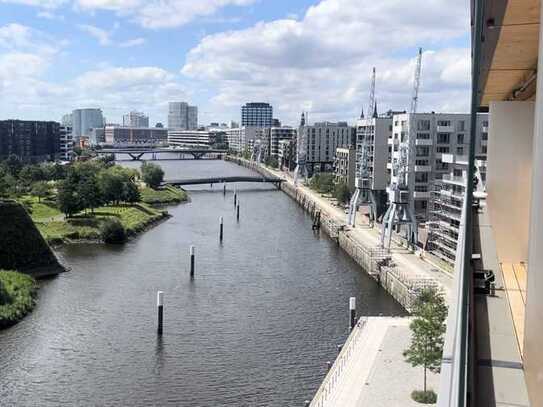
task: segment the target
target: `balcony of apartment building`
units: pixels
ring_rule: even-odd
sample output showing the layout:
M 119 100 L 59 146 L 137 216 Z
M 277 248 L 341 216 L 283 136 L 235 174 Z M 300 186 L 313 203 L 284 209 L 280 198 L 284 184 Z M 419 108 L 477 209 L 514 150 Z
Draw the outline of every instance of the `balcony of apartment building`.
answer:
M 483 133 L 488 133 L 487 150 L 486 192 L 474 190 L 473 175 L 475 165 L 472 154 L 468 165 L 467 191 L 459 224 L 458 247 L 455 258 L 456 295 L 450 306 L 437 407 L 468 406 L 543 406 L 543 266 L 543 215 L 543 104 L 543 87 L 543 78 L 537 78 L 542 71 L 539 50 L 543 45 L 540 32 L 541 4 L 536 0 L 509 1 L 487 0 L 472 0 L 473 42 L 472 114 L 471 137 L 475 136 L 476 112 L 489 110 L 489 124 Z M 444 176 L 443 183 L 455 183 Z
M 438 121 L 436 129 L 438 133 L 452 133 L 454 132 L 454 128 L 450 121 L 446 121 L 442 121 L 444 122 Z

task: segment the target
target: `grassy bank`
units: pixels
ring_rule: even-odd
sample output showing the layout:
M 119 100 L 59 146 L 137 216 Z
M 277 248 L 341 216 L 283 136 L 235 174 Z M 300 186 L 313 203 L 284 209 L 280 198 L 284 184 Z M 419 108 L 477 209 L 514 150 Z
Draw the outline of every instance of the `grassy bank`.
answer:
M 115 205 L 96 208 L 93 213 L 81 213 L 70 218 L 54 218 L 54 220 L 45 220 L 38 218 L 34 218 L 35 223 L 41 233 L 49 243 L 68 243 L 72 241 L 86 240 L 101 241 L 101 234 L 100 230 L 103 223 L 108 219 L 117 218 L 126 230 L 128 236 L 133 236 L 144 230 L 150 225 L 168 216 L 165 212 L 155 209 L 145 204 L 139 203 L 116 206 Z
M 171 186 L 167 186 L 159 189 L 154 189 L 147 187 L 141 188 L 141 194 L 142 202 L 151 205 L 174 204 L 184 202 L 188 200 L 188 196 L 185 191 Z
M 0 270 L 0 329 L 8 327 L 16 323 L 32 310 L 36 303 L 37 285 L 34 279 L 28 275 L 12 271 L 8 271 Z

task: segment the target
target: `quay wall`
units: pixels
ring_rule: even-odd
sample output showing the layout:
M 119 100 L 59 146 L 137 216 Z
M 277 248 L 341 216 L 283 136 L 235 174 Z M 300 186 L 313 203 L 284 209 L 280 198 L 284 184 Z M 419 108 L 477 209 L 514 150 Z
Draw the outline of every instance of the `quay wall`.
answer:
M 390 256 L 384 249 L 373 247 L 367 242 L 363 241 L 351 233 L 344 221 L 340 221 L 309 194 L 300 188 L 295 188 L 290 182 L 281 182 L 281 190 L 294 200 L 314 218 L 320 211 L 320 227 L 327 234 L 358 264 L 372 277 L 394 298 L 408 311 L 411 311 L 414 302 L 421 288 L 432 286 L 436 287 L 437 283 L 433 280 L 422 278 L 413 278 L 406 273 L 402 272 L 399 267 L 394 265 Z M 255 171 L 262 175 L 272 177 L 277 175 L 257 164 L 237 157 L 228 156 L 224 159 Z

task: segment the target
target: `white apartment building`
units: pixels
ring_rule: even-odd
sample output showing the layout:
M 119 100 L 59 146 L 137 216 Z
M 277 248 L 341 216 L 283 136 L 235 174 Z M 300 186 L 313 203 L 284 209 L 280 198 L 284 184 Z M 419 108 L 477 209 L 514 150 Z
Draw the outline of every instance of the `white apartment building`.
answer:
M 363 181 L 363 187 L 372 193 L 377 205 L 378 215 L 383 211 L 387 200 L 386 189 L 390 181 L 387 169 L 387 164 L 389 156 L 389 140 L 392 134 L 392 117 L 370 117 L 358 119 L 356 125 L 356 148 L 357 156 L 356 171 L 358 175 L 364 162 L 365 166 L 366 177 Z
M 196 130 L 198 127 L 198 110 L 196 106 L 191 106 L 184 102 L 169 102 L 168 113 L 168 128 L 175 129 L 192 130 Z
M 190 130 L 172 129 L 168 129 L 168 142 L 170 146 L 181 147 L 209 148 L 212 144 L 212 140 L 209 131 Z
M 393 115 L 392 133 L 389 139 L 390 151 L 390 157 L 387 167 L 390 177 L 389 191 L 393 184 L 399 181 L 397 165 L 400 161 L 401 144 L 407 145 L 407 186 L 410 209 L 420 223 L 429 220 L 431 208 L 431 194 L 434 189 L 434 184 L 450 171 L 449 163 L 442 160 L 444 154 L 452 154 L 454 157 L 468 155 L 470 115 L 466 114 L 424 113 L 409 114 L 409 113 Z M 478 123 L 478 143 L 481 153 L 486 154 L 486 146 L 483 146 L 483 125 L 487 120 L 487 114 L 481 114 Z
M 354 145 L 354 140 L 355 130 L 345 122 L 334 123 L 328 122 L 321 122 L 310 125 L 301 125 L 298 130 L 299 137 L 304 137 L 306 149 L 306 163 L 309 173 L 312 174 L 315 170 L 322 171 L 329 171 L 333 170 L 333 166 L 337 147 L 348 147 Z
M 335 162 L 334 165 L 335 176 L 336 182 L 343 182 L 348 185 L 351 190 L 355 189 L 355 180 L 357 161 L 357 155 L 355 147 L 338 147 L 336 150 Z
M 452 266 L 455 260 L 463 204 L 467 187 L 468 161 L 467 145 L 464 154 L 442 153 L 441 162 L 448 167 L 448 172 L 442 175 L 441 179 L 435 179 L 432 195 L 430 218 L 428 224 L 428 237 L 426 249 Z M 480 130 L 477 134 L 475 153 L 476 158 L 477 190 L 484 190 L 486 182 L 486 160 L 488 136 L 488 114 L 479 114 L 477 118 L 477 125 Z
M 287 139 L 278 141 L 278 160 L 280 168 L 290 171 L 294 170 L 296 165 L 295 160 L 295 155 L 296 143 L 295 139 Z
M 139 128 L 149 127 L 149 117 L 143 113 L 135 111 L 131 111 L 123 116 L 123 126 L 128 127 L 141 127 Z
M 72 128 L 68 126 L 61 126 L 59 130 L 60 130 L 60 152 L 59 156 L 60 160 L 65 161 L 72 161 L 73 157 L 74 140 L 73 139 Z
M 230 150 L 240 153 L 248 149 L 252 149 L 254 145 L 254 140 L 263 138 L 264 129 L 260 127 L 249 126 L 251 127 L 241 127 L 237 128 L 225 129 L 226 136 Z
M 279 145 L 280 141 L 287 140 L 291 140 L 295 138 L 297 133 L 297 129 L 290 127 L 272 127 L 264 129 L 264 138 L 268 143 L 268 150 L 271 157 L 278 158 L 279 152 Z

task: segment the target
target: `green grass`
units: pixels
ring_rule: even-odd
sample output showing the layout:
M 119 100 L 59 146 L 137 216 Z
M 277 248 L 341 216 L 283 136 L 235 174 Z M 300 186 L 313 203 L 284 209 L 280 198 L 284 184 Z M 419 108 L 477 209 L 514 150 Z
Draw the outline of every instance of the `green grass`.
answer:
M 101 207 L 94 210 L 94 213 L 81 213 L 73 217 L 60 221 L 55 220 L 51 222 L 43 221 L 36 221 L 36 225 L 46 240 L 51 243 L 59 243 L 71 240 L 101 240 L 100 228 L 106 219 L 115 218 L 119 220 L 126 230 L 128 235 L 132 236 L 143 230 L 150 224 L 164 217 L 164 213 L 145 204 L 139 204 Z
M 20 198 L 19 200 L 29 211 L 33 220 L 37 220 L 48 219 L 62 215 L 62 214 L 55 206 L 55 202 L 50 199 L 42 199 L 40 203 L 37 197 L 27 195 Z
M 155 205 L 160 204 L 173 204 L 182 202 L 187 201 L 188 197 L 186 191 L 170 186 L 158 189 L 154 189 L 147 187 L 141 188 L 141 193 L 142 201 L 147 204 Z
M 8 271 L 0 270 L 0 284 L 3 288 L 3 292 L 5 296 L 0 304 L 0 329 L 8 327 L 16 323 L 32 310 L 36 302 L 37 284 L 33 278 L 25 274 L 12 271 Z

